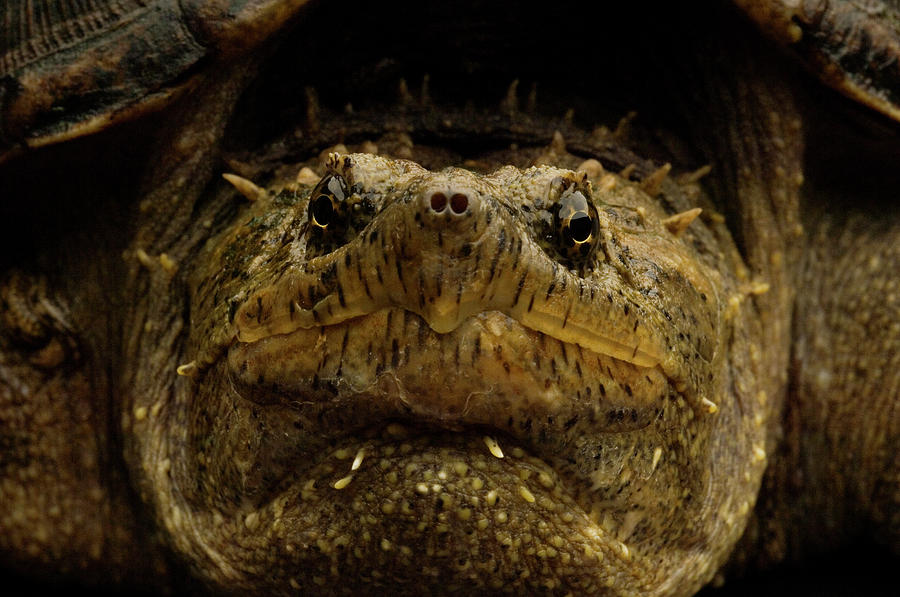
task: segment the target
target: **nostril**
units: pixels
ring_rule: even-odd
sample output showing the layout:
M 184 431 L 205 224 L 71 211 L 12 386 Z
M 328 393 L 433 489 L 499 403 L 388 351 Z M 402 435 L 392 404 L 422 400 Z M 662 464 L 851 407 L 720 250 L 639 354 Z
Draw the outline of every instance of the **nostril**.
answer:
M 430 202 L 430 206 L 432 210 L 438 213 L 442 212 L 445 209 L 448 202 L 446 195 L 440 192 L 436 192 L 431 195 Z
M 457 193 L 452 195 L 450 199 L 450 206 L 452 211 L 456 214 L 461 214 L 465 212 L 468 208 L 469 202 L 467 195 L 461 193 Z

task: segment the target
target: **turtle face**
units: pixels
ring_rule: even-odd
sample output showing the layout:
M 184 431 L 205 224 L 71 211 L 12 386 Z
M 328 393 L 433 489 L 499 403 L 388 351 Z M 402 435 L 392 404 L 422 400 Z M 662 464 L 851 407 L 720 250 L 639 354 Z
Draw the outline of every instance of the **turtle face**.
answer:
M 457 167 L 431 172 L 412 162 L 363 154 L 331 155 L 321 181 L 253 205 L 254 214 L 210 242 L 199 261 L 192 288 L 191 345 L 199 356 L 197 374 L 176 389 L 188 423 L 167 442 L 183 450 L 156 485 L 172 495 L 159 501 L 173 540 L 213 582 L 264 590 L 316 587 L 326 592 L 380 586 L 402 591 L 505 588 L 625 594 L 695 588 L 707 580 L 739 534 L 763 465 L 738 403 L 749 390 L 735 379 L 732 345 L 742 334 L 730 271 L 716 236 L 699 223 L 677 236 L 663 208 L 637 185 L 609 173 L 593 177 L 548 165 L 522 170 L 508 165 L 484 176 Z

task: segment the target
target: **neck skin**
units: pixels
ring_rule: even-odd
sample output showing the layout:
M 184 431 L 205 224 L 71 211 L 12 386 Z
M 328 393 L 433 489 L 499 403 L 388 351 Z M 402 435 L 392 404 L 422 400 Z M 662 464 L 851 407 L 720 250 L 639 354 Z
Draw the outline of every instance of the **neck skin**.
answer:
M 842 220 L 823 218 L 808 234 L 808 249 L 798 276 L 793 345 L 790 366 L 790 382 L 779 448 L 768 468 L 757 510 L 734 560 L 741 567 L 767 566 L 784 560 L 795 561 L 810 554 L 832 551 L 847 542 L 873 537 L 896 550 L 900 547 L 900 389 L 900 284 L 895 273 L 900 270 L 900 222 L 877 222 L 859 215 Z
M 884 222 L 897 203 L 883 191 L 897 188 L 897 175 L 887 171 L 885 155 L 896 155 L 896 144 L 871 156 L 845 151 L 823 161 L 823 147 L 833 150 L 837 117 L 817 118 L 795 83 L 801 75 L 787 67 L 783 58 L 756 44 L 750 36 L 732 40 L 712 39 L 709 46 L 729 55 L 728 64 L 743 74 L 739 78 L 718 70 L 717 63 L 698 65 L 708 73 L 680 72 L 681 79 L 691 81 L 692 94 L 682 109 L 714 170 L 709 189 L 719 198 L 753 278 L 768 282 L 772 290 L 753 299 L 763 329 L 760 356 L 770 411 L 766 412 L 768 466 L 754 514 L 732 557 L 729 571 L 767 566 L 818 551 L 833 550 L 850 539 L 881 533 L 881 538 L 900 549 L 900 457 L 900 364 L 900 289 L 896 272 L 900 270 L 900 223 Z M 883 178 L 864 190 L 858 177 L 864 163 L 868 177 Z M 837 190 L 830 177 L 836 172 L 850 179 Z M 846 217 L 854 207 L 868 216 Z M 809 204 L 801 217 L 801 192 Z M 861 210 L 861 202 L 881 207 Z M 691 108 L 691 97 L 701 105 Z M 866 137 L 861 146 L 874 144 Z
M 885 516 L 900 503 L 897 448 L 900 441 L 900 317 L 900 286 L 897 279 L 900 263 L 900 222 L 879 223 L 855 216 L 846 222 L 823 221 L 810 237 L 811 246 L 798 287 L 811 290 L 798 293 L 795 345 L 793 359 L 795 389 L 789 407 L 795 413 L 802 451 L 794 455 L 796 464 L 807 478 L 802 489 L 817 515 L 807 521 L 808 536 L 837 539 L 866 531 L 867 525 L 892 533 L 883 523 L 888 522 L 896 537 L 897 519 L 892 526 Z

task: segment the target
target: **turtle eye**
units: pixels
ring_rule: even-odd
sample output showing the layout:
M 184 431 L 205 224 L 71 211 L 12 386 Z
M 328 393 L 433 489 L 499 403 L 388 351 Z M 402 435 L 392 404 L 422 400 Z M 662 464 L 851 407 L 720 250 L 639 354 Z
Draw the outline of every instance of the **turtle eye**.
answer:
M 570 258 L 585 258 L 592 252 L 597 240 L 599 228 L 599 220 L 596 208 L 591 200 L 580 190 L 573 185 L 562 192 L 557 203 L 557 209 L 555 215 L 557 234 L 563 253 Z
M 334 224 L 343 210 L 343 205 L 349 195 L 345 179 L 337 175 L 328 175 L 320 181 L 313 191 L 309 205 L 309 220 L 312 225 L 323 230 Z
M 589 241 L 593 234 L 593 228 L 594 220 L 588 213 L 580 212 L 573 215 L 564 227 L 563 234 L 567 241 L 570 239 L 573 244 L 582 244 Z
M 311 204 L 310 213 L 310 220 L 312 224 L 320 228 L 325 229 L 331 223 L 334 216 L 334 208 L 332 202 L 332 198 L 327 195 L 323 194 L 316 197 Z

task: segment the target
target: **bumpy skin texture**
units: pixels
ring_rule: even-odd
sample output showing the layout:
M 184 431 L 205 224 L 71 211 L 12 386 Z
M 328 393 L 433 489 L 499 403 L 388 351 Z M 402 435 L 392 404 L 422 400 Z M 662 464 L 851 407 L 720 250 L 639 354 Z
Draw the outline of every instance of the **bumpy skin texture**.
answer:
M 436 108 L 401 84 L 400 106 L 328 112 L 307 92 L 306 123 L 251 155 L 226 155 L 228 166 L 270 190 L 243 185 L 253 204 L 217 177 L 236 102 L 257 69 L 254 56 L 222 67 L 170 113 L 141 188 L 123 194 L 124 227 L 112 231 L 95 222 L 69 251 L 70 236 L 3 277 L 0 379 L 2 450 L 0 548 L 5 565 L 35 576 L 50 568 L 80 581 L 177 584 L 179 565 L 216 592 L 286 594 L 483 592 L 500 589 L 529 593 L 692 594 L 726 564 L 766 564 L 881 522 L 884 538 L 896 542 L 896 383 L 895 276 L 897 229 L 799 215 L 804 132 L 799 100 L 771 52 L 740 35 L 688 41 L 673 27 L 688 56 L 716 56 L 721 59 L 668 62 L 652 82 L 669 91 L 667 109 L 689 122 L 680 139 L 714 168 L 701 189 L 695 161 L 678 150 L 671 179 L 662 161 L 636 155 L 623 129 L 585 132 L 569 119 L 521 113 L 514 85 L 499 109 L 483 114 L 456 105 Z M 673 216 L 700 207 L 704 213 L 680 233 Z M 854 398 L 863 394 L 877 417 L 861 419 Z M 465 151 L 450 147 L 459 138 L 472 141 Z M 796 293 L 817 283 L 822 292 Z
M 758 23 L 763 31 L 799 55 L 822 81 L 857 101 L 863 103 L 895 120 L 900 120 L 900 4 L 895 0 L 871 0 L 864 2 L 841 0 L 775 0 L 762 2 L 757 0 L 736 0 L 736 4 Z
M 371 585 L 412 592 L 452 587 L 591 592 L 604 587 L 617 594 L 692 593 L 715 572 L 742 529 L 764 466 L 763 410 L 749 352 L 755 329 L 733 271 L 742 266 L 722 224 L 696 222 L 678 239 L 660 223 L 668 214 L 638 186 L 610 173 L 594 179 L 549 166 L 520 170 L 509 166 L 484 177 L 458 168 L 431 173 L 411 162 L 387 160 L 364 154 L 330 156 L 328 177 L 311 196 L 315 202 L 329 181 L 342 181 L 347 209 L 333 214 L 333 233 L 310 222 L 310 187 L 302 186 L 255 203 L 237 225 L 207 244 L 191 282 L 192 332 L 183 357 L 197 361 L 196 375 L 175 385 L 175 400 L 186 405 L 186 425 L 172 425 L 166 402 L 135 404 L 143 416 L 131 423 L 137 436 L 155 438 L 163 452 L 151 456 L 154 507 L 206 576 L 218 585 L 265 591 L 318 585 L 326 592 L 356 591 Z M 592 198 L 599 226 L 590 254 L 569 260 L 551 215 L 565 188 Z M 495 437 L 506 456 L 501 460 L 489 453 L 483 436 Z M 439 213 L 432 206 L 435 195 L 451 199 Z M 466 196 L 466 207 L 455 214 L 453 197 Z M 685 199 L 674 189 L 673 204 Z
M 900 493 L 900 460 L 897 455 L 896 444 L 900 422 L 897 403 L 888 399 L 898 391 L 897 372 L 900 362 L 896 341 L 900 333 L 900 281 L 897 276 L 880 279 L 872 275 L 880 271 L 897 271 L 900 264 L 900 246 L 897 242 L 898 224 L 890 222 L 875 226 L 858 216 L 841 223 L 829 217 L 812 233 L 809 262 L 826 261 L 836 264 L 828 276 L 812 275 L 808 268 L 802 273 L 808 288 L 820 288 L 819 292 L 811 292 L 798 302 L 798 309 L 813 322 L 811 328 L 797 339 L 800 374 L 798 382 L 802 396 L 828 396 L 827 408 L 814 414 L 807 406 L 800 414 L 806 422 L 804 444 L 810 447 L 805 456 L 810 461 L 817 445 L 841 442 L 850 447 L 831 462 L 807 464 L 806 469 L 817 473 L 808 483 L 834 484 L 847 503 L 857 503 L 857 508 L 842 509 L 831 507 L 833 520 L 871 517 L 878 536 L 889 544 L 898 536 Z M 850 408 L 864 410 L 883 424 L 857 428 L 839 438 L 837 428 L 850 417 Z M 880 463 L 877 467 L 861 466 L 865 473 L 848 482 L 834 483 L 835 471 L 868 461 Z M 865 229 L 869 240 L 864 251 L 857 252 L 853 241 Z M 852 405 L 834 398 L 842 395 L 857 396 Z M 858 351 L 858 346 L 874 344 L 872 353 Z
M 197 85 L 203 64 L 232 59 L 252 49 L 288 22 L 307 0 L 243 0 L 235 3 L 216 0 L 100 0 L 89 4 L 64 0 L 58 3 L 11 0 L 2 6 L 3 24 L 0 34 L 0 163 L 27 148 L 33 148 L 79 137 L 163 107 L 186 90 Z

